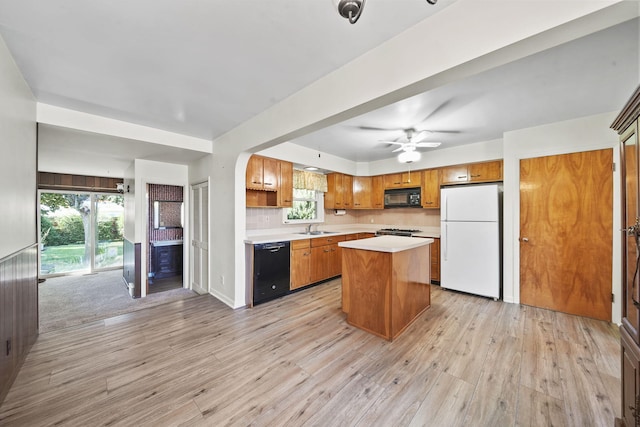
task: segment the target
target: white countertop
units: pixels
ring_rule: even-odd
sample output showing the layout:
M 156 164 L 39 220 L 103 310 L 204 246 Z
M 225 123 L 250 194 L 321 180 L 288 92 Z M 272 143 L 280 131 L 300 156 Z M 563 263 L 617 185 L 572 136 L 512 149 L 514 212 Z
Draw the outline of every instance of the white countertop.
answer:
M 414 235 L 415 237 L 428 238 L 440 238 L 440 231 L 439 227 L 416 226 L 409 226 L 387 225 L 379 224 L 374 226 L 362 224 L 355 224 L 351 226 L 320 226 L 319 229 L 325 231 L 331 231 L 331 234 L 310 235 L 300 234 L 302 230 L 296 231 L 289 231 L 285 229 L 254 230 L 245 238 L 244 243 L 249 244 L 256 244 L 285 241 L 288 241 L 344 235 L 358 233 L 375 233 L 376 230 L 383 228 L 404 228 L 419 229 L 423 231 Z
M 385 235 L 372 238 L 348 241 L 338 243 L 339 247 L 382 252 L 391 252 L 389 253 L 399 252 L 430 244 L 434 242 L 433 238 L 423 238 L 396 236 Z

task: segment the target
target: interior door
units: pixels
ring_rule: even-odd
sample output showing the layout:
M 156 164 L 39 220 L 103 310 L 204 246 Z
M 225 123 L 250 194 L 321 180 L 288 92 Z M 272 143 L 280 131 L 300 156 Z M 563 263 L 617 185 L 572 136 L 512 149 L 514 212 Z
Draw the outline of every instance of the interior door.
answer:
M 208 225 L 209 217 L 209 199 L 208 182 L 191 186 L 191 198 L 193 217 L 191 234 L 192 238 L 191 277 L 191 289 L 201 294 L 209 292 L 209 260 L 208 249 L 209 229 Z
M 624 180 L 622 200 L 624 201 L 623 210 L 623 240 L 624 244 L 623 253 L 623 294 L 622 321 L 636 342 L 640 342 L 639 332 L 636 327 L 638 324 L 639 308 L 634 302 L 640 301 L 639 278 L 636 271 L 638 259 L 638 246 L 636 240 L 639 219 L 638 200 L 639 181 L 638 168 L 638 139 L 636 126 L 630 126 L 628 131 L 622 135 L 621 155 L 622 159 Z
M 613 154 L 611 149 L 593 151 L 520 160 L 520 279 L 521 303 L 577 315 L 610 321 L 612 304 L 612 252 Z

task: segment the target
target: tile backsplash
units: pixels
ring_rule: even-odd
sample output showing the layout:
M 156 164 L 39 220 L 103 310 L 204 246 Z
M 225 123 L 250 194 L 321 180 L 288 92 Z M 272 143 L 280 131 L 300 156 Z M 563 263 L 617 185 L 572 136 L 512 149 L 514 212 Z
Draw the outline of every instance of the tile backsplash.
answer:
M 397 209 L 373 210 L 346 210 L 344 215 L 336 215 L 334 210 L 325 210 L 325 218 L 324 225 L 373 224 L 400 226 L 421 226 L 440 227 L 440 211 L 415 208 L 399 208 Z M 300 228 L 300 225 L 291 225 L 282 223 L 282 208 L 246 208 L 246 230 Z

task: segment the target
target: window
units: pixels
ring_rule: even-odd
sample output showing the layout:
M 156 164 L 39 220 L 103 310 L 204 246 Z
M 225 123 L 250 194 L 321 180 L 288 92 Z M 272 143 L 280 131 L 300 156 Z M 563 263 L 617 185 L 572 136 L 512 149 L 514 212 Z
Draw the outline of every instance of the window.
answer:
M 283 209 L 283 223 L 291 224 L 300 223 L 324 222 L 324 193 L 318 191 L 302 189 L 293 189 L 293 208 Z

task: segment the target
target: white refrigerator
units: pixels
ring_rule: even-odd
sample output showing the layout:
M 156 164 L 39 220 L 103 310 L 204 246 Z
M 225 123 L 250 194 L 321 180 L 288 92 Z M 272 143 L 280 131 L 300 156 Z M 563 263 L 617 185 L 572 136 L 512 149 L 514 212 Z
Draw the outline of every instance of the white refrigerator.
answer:
M 501 290 L 501 202 L 502 188 L 500 184 L 484 184 L 480 185 L 466 185 L 451 187 L 443 187 L 441 191 L 441 287 L 473 294 L 499 299 Z

